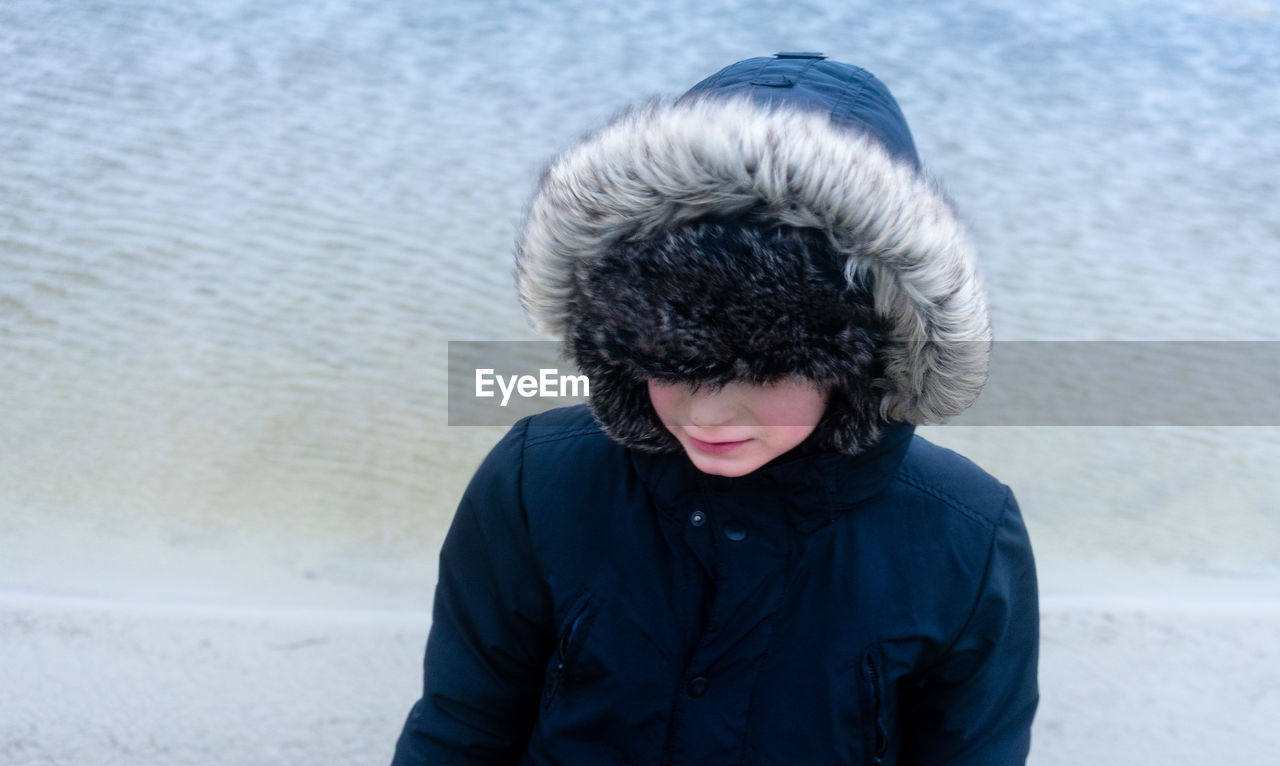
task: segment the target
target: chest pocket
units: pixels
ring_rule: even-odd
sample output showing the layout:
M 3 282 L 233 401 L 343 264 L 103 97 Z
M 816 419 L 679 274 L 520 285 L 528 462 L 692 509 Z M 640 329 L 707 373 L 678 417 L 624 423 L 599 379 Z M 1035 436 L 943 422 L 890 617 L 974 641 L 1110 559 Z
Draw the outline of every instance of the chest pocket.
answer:
M 588 591 L 584 591 L 574 601 L 566 613 L 566 617 L 559 627 L 555 651 L 549 661 L 542 698 L 543 709 L 550 708 L 565 691 L 573 688 L 577 662 L 597 612 L 597 604 Z

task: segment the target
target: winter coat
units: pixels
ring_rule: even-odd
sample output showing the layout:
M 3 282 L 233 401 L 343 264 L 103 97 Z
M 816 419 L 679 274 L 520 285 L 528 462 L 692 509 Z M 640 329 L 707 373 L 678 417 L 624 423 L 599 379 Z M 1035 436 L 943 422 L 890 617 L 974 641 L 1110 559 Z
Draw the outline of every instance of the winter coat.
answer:
M 887 89 L 866 71 L 812 54 L 781 54 L 731 65 L 678 99 L 630 110 L 553 161 L 542 179 L 516 246 L 520 300 L 539 327 L 557 335 L 592 385 L 589 406 L 547 412 L 517 424 L 487 458 L 467 489 L 442 550 L 422 698 L 413 708 L 397 746 L 395 766 L 510 764 L 546 766 L 815 766 L 869 764 L 1008 766 L 1025 762 L 1037 699 L 1038 614 L 1034 565 L 1025 529 L 1011 491 L 964 458 L 914 435 L 914 427 L 962 412 L 984 384 L 991 337 L 975 251 L 950 203 L 922 170 L 905 120 Z M 646 379 L 766 381 L 781 371 L 818 381 L 831 397 L 812 440 L 750 474 L 733 479 L 699 473 L 649 405 Z M 737 231 L 728 259 L 714 260 L 695 236 Z
M 548 412 L 517 424 L 488 457 L 468 487 L 443 549 L 426 661 L 425 693 L 408 718 L 396 752 L 394 766 L 672 764 L 770 766 L 858 764 L 964 764 L 998 766 L 1024 763 L 1036 704 L 1037 602 L 1033 560 L 1023 522 L 1011 491 L 956 453 L 933 445 L 899 422 L 883 429 L 879 443 L 856 456 L 829 452 L 787 457 L 737 480 L 701 474 L 683 454 L 647 454 L 620 446 L 603 434 L 584 406 Z

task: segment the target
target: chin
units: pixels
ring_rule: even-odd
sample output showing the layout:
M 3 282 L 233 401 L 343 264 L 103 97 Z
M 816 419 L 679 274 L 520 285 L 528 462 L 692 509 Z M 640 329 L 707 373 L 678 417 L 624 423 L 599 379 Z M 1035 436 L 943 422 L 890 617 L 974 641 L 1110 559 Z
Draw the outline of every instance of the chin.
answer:
M 704 473 L 729 478 L 741 477 L 750 473 L 764 465 L 768 461 L 746 460 L 737 459 L 731 460 L 716 459 L 694 454 L 686 449 L 686 453 L 695 467 Z

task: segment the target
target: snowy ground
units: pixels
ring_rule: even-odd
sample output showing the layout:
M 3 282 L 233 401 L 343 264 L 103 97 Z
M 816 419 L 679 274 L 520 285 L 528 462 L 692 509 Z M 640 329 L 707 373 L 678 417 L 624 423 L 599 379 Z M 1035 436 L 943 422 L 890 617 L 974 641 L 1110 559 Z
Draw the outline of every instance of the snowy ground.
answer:
M 203 607 L 131 604 L 10 594 L 0 600 L 0 763 L 12 766 L 43 764 L 277 765 L 303 763 L 315 766 L 387 763 L 403 717 L 417 695 L 420 655 L 429 620 L 426 612 Z M 1244 599 L 1227 601 L 1049 596 L 1044 600 L 1041 678 L 1043 701 L 1036 725 L 1031 762 L 1034 766 L 1226 763 L 1244 765 L 1274 764 L 1280 741 L 1280 601 Z

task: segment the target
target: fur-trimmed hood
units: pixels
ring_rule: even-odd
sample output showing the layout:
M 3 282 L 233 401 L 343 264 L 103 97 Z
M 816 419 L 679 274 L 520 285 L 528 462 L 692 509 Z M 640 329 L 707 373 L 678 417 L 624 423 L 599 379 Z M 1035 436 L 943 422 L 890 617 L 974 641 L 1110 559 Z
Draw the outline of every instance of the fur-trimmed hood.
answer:
M 835 271 L 851 290 L 868 290 L 881 330 L 873 350 L 876 365 L 857 367 L 859 376 L 874 370 L 874 409 L 883 421 L 937 422 L 961 412 L 976 398 L 987 376 L 990 336 L 985 296 L 977 271 L 975 250 L 947 197 L 921 170 L 906 122 L 886 87 L 864 70 L 809 54 L 781 54 L 731 65 L 675 101 L 654 101 L 631 109 L 551 162 L 531 203 L 517 246 L 517 280 L 521 302 L 538 328 L 563 338 L 570 354 L 593 380 L 592 408 L 609 434 L 629 445 L 658 450 L 672 447 L 633 381 L 596 381 L 595 376 L 639 377 L 646 368 L 619 364 L 616 333 L 605 337 L 579 325 L 579 317 L 592 305 L 607 305 L 620 282 L 596 281 L 602 263 L 653 242 L 659 250 L 689 227 L 708 220 L 742 223 L 760 232 L 775 226 L 818 235 L 835 255 Z M 840 451 L 856 452 L 875 436 L 872 430 L 835 441 Z M 813 336 L 814 322 L 799 320 L 804 330 L 775 338 L 780 345 Z M 652 297 L 662 305 L 619 317 L 671 313 L 660 295 Z M 841 350 L 828 348 L 824 353 L 839 367 Z M 790 313 L 769 303 L 761 311 Z M 601 353 L 592 345 L 613 343 Z

